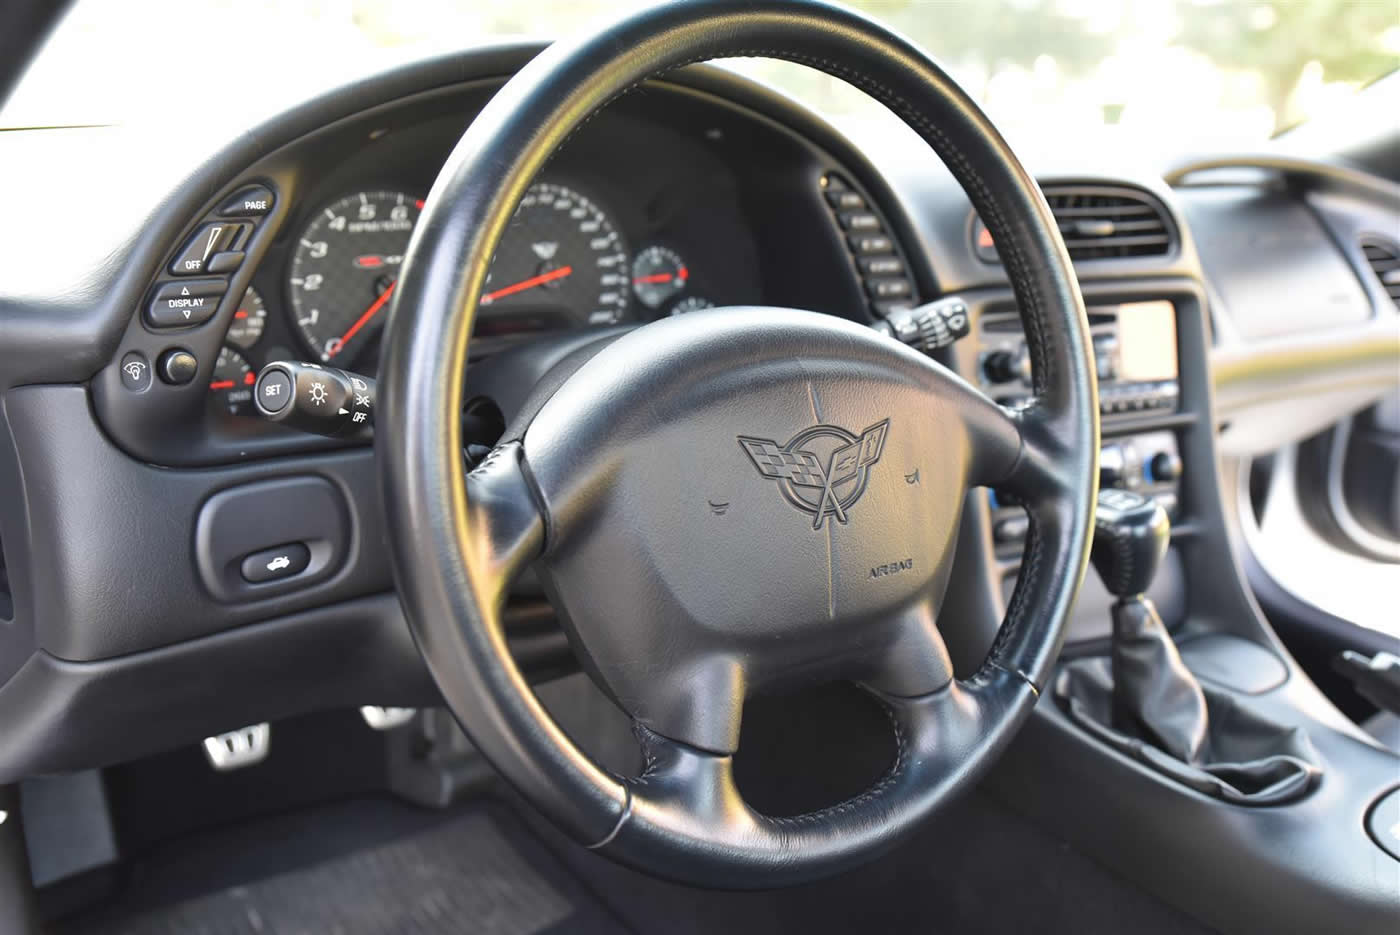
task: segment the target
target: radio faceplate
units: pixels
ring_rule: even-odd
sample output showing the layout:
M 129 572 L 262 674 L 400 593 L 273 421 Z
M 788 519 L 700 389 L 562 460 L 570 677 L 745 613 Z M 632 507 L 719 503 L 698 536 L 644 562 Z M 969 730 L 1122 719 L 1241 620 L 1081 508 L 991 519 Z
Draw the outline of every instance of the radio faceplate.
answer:
M 1175 305 L 1167 299 L 1110 305 L 1096 305 L 1088 308 L 1099 382 L 1100 410 L 1104 417 L 1177 412 L 1179 400 Z M 1031 372 L 1028 351 L 1019 315 L 1014 309 L 984 313 L 978 321 L 978 377 L 983 390 L 1003 405 L 1013 405 L 1031 395 Z

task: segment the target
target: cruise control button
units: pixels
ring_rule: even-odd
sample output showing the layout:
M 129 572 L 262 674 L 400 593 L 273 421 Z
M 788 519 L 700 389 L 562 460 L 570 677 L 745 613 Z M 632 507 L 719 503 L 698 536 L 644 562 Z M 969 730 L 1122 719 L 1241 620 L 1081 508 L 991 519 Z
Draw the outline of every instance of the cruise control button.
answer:
M 250 583 L 261 583 L 290 577 L 300 573 L 306 569 L 310 560 L 310 552 L 306 545 L 299 543 L 292 543 L 253 553 L 244 558 L 241 565 L 241 572 L 244 579 Z
M 256 395 L 259 406 L 272 413 L 281 412 L 292 400 L 292 381 L 285 371 L 278 369 L 269 369 L 263 373 L 257 384 Z
M 139 352 L 133 351 L 123 355 L 120 368 L 122 384 L 127 390 L 138 393 L 147 390 L 151 383 L 151 369 L 145 356 Z
M 252 217 L 266 215 L 271 210 L 276 198 L 266 186 L 253 186 L 241 190 L 227 200 L 220 208 L 218 212 L 221 216 L 232 217 Z
M 208 279 L 169 283 L 160 286 L 147 310 L 147 321 L 151 326 L 161 328 L 199 325 L 213 316 L 227 287 L 223 279 Z
M 206 265 L 212 255 L 236 247 L 242 238 L 244 227 L 252 228 L 248 224 L 216 222 L 204 225 L 195 232 L 171 264 L 170 271 L 172 275 L 189 276 L 209 272 Z

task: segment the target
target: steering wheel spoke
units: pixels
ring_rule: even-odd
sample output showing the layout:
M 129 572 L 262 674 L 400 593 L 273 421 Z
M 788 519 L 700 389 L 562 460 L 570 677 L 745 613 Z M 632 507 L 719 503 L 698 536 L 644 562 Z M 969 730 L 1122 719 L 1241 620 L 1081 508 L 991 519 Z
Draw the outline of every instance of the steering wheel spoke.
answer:
M 978 463 L 970 478 L 971 485 L 993 487 L 1029 508 L 1040 502 L 1062 499 L 1069 487 L 1080 480 L 1067 474 L 1063 439 L 1065 432 L 1036 398 L 1016 410 L 1008 410 L 987 399 L 986 403 L 997 410 L 997 415 L 985 414 L 987 423 L 995 425 L 996 431 L 984 435 L 996 452 L 988 451 Z M 1015 455 L 1008 458 L 1014 445 Z
M 881 694 L 899 697 L 914 697 L 926 695 L 944 689 L 953 679 L 953 667 L 947 646 L 937 626 L 936 616 L 930 599 L 911 607 L 891 622 L 892 639 L 874 661 L 874 674 L 863 679 L 864 683 Z
M 473 560 L 469 565 L 472 574 L 478 577 L 482 596 L 499 605 L 518 576 L 541 552 L 545 538 L 545 520 L 526 478 L 522 446 L 513 442 L 494 448 L 466 477 L 466 493 Z

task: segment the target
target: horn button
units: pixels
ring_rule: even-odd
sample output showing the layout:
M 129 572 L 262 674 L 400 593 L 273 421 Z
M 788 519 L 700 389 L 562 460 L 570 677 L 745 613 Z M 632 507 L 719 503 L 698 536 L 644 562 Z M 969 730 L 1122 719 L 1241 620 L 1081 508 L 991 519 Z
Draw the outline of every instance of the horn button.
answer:
M 706 749 L 732 750 L 738 738 L 688 705 L 704 694 L 671 689 L 699 678 L 731 700 L 764 685 L 795 679 L 863 675 L 896 651 L 910 621 L 931 626 L 946 583 L 970 461 L 970 444 L 951 390 L 958 380 L 930 360 L 852 323 L 812 313 L 744 307 L 697 314 L 651 324 L 616 340 L 573 374 L 541 410 L 524 437 L 525 458 L 547 508 L 549 535 L 541 576 L 588 667 L 624 708 L 655 731 Z M 947 682 L 946 661 L 933 660 L 894 691 L 915 695 Z

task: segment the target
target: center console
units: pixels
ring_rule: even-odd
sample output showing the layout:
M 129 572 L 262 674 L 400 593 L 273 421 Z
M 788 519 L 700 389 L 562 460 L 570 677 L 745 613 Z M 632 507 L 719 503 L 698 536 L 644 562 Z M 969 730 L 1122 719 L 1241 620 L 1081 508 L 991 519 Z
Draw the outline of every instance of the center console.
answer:
M 1184 466 L 1174 424 L 1183 420 L 1179 378 L 1177 305 L 1169 298 L 1154 297 L 1127 301 L 1091 302 L 1088 307 L 1099 385 L 1103 438 L 1100 454 L 1100 487 L 1125 489 L 1153 497 L 1175 522 L 1181 519 L 1179 504 Z M 1014 406 L 1025 401 L 1031 393 L 1030 357 L 1018 311 L 1013 307 L 991 307 L 976 320 L 969 363 L 982 390 L 1003 405 Z M 994 491 L 985 491 L 995 555 L 1003 581 L 1002 598 L 1008 599 L 1014 586 L 1028 526 L 1027 514 L 1016 505 L 1001 502 Z M 1070 631 L 1070 641 L 1107 637 L 1107 612 L 1113 598 L 1097 580 L 1086 580 Z M 1180 556 L 1169 552 L 1151 593 L 1169 627 L 1180 623 L 1182 616 Z
M 1379 842 L 1400 808 L 1400 760 L 1349 722 L 1299 669 L 1266 622 L 1243 580 L 1227 501 L 1238 484 L 1218 462 L 1209 363 L 1210 336 L 1205 291 L 1193 278 L 1081 281 L 1093 331 L 1101 398 L 1101 486 L 1150 497 L 1170 510 L 1169 543 L 1144 594 L 1111 595 L 1095 572 L 1084 577 L 1056 676 L 1045 684 L 1034 714 L 989 777 L 984 788 L 1122 874 L 1220 932 L 1391 932 L 1400 913 L 1400 865 Z M 975 577 L 986 586 L 960 589 L 940 610 L 940 623 L 959 673 L 975 671 L 988 652 L 1021 569 L 1028 523 L 1023 509 L 978 489 L 965 502 L 956 575 Z M 1025 343 L 1010 290 L 990 290 L 966 297 L 972 317 L 970 337 L 952 348 L 957 372 L 1006 405 L 1031 395 Z M 1184 698 L 1192 717 L 1182 718 L 1180 704 L 1162 713 L 1158 701 Z M 1189 744 L 1173 743 L 1182 724 L 1190 725 Z M 1260 750 L 1254 740 L 1268 736 L 1273 746 Z M 1252 771 L 1231 769 L 1239 761 L 1256 765 Z

